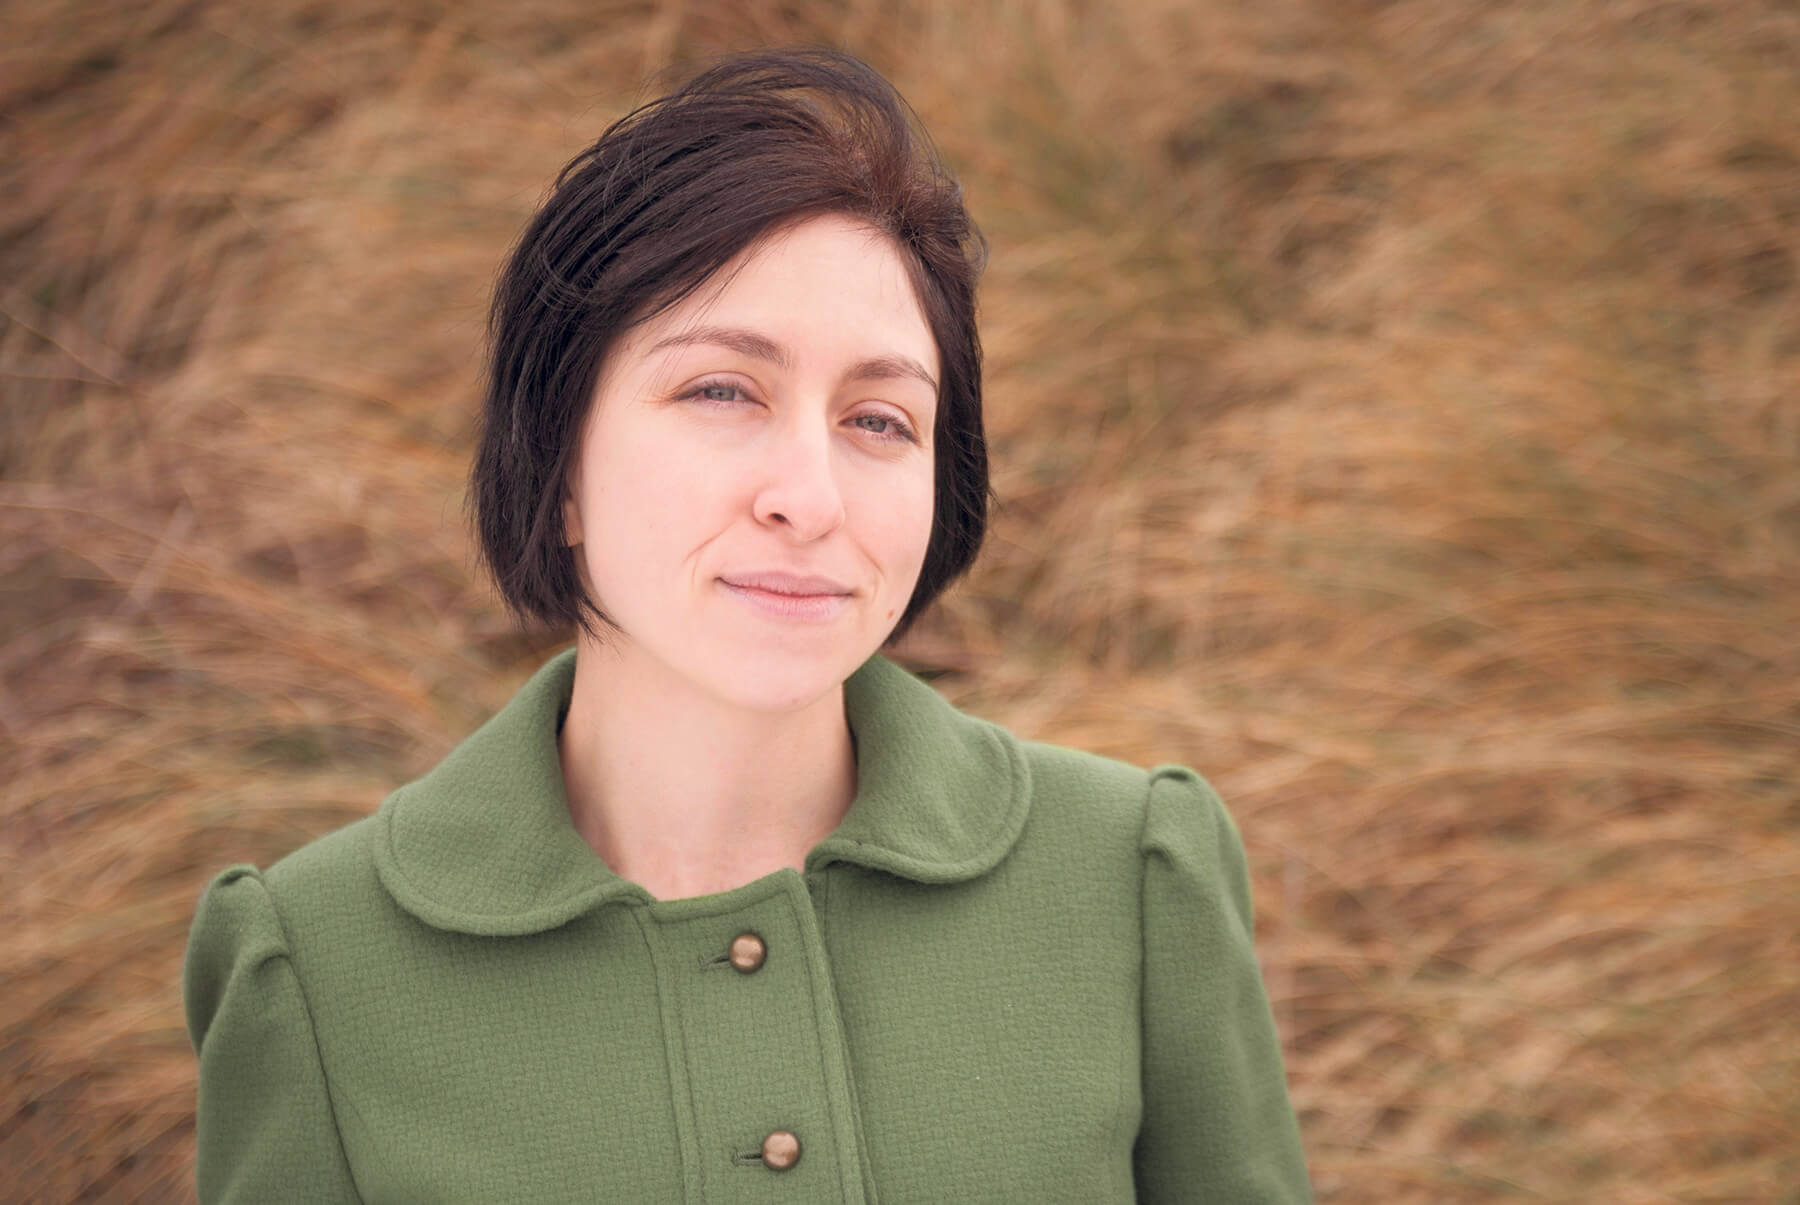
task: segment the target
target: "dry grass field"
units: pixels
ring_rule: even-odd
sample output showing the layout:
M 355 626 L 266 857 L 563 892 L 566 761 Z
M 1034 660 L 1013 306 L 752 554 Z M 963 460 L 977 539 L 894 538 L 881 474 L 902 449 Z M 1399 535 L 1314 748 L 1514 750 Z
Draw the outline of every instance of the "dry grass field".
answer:
M 502 253 L 564 159 L 638 98 L 651 73 L 737 46 L 816 40 L 863 53 L 906 91 L 952 162 L 993 245 L 982 310 L 999 511 L 982 561 L 902 650 L 960 704 L 1031 736 L 1206 772 L 1240 819 L 1256 875 L 1259 939 L 1319 1198 L 1325 1202 L 1800 1202 L 1800 8 L 1791 0 L 737 0 L 509 0 L 507 4 L 45 0 L 0 18 L 0 1163 L 0 1200 L 189 1201 L 193 1076 L 177 985 L 184 934 L 206 878 L 232 861 L 270 862 L 436 763 L 567 636 L 516 634 L 477 575 L 460 512 L 488 287 Z

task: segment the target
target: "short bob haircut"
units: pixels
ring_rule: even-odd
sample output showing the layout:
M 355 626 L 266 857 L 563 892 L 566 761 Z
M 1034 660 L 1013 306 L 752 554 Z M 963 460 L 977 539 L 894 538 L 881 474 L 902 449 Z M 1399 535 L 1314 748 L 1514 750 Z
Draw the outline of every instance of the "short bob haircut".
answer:
M 561 505 L 603 359 L 627 330 L 690 295 L 741 250 L 784 227 L 825 213 L 848 216 L 888 235 L 900 251 L 942 361 L 934 433 L 934 521 L 917 587 L 887 641 L 897 640 L 925 608 L 973 562 L 984 536 L 990 493 L 981 401 L 981 352 L 975 320 L 975 289 L 987 255 L 985 241 L 964 207 L 960 190 L 897 90 L 869 66 L 841 51 L 805 49 L 751 53 L 724 59 L 674 92 L 628 113 L 565 167 L 501 270 L 490 319 L 490 357 L 481 431 L 471 470 L 469 500 L 481 554 L 507 605 L 522 624 L 578 625 L 595 637 L 617 626 L 583 587 L 573 549 L 566 545 Z

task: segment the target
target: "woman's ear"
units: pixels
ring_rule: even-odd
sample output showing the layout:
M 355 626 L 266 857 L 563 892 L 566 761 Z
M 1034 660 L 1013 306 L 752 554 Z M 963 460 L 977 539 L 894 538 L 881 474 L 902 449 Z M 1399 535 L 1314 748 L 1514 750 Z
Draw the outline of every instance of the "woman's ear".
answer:
M 579 508 L 571 492 L 565 495 L 562 506 L 562 515 L 565 532 L 564 546 L 574 546 L 584 543 Z

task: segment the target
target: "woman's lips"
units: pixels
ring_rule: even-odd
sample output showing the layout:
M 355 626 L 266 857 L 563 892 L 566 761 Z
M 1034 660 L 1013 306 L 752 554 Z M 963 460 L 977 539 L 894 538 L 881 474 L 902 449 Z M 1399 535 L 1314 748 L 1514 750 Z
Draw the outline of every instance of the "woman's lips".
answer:
M 827 578 L 773 573 L 735 575 L 718 579 L 727 591 L 765 614 L 784 619 L 820 621 L 836 618 L 848 605 L 852 593 L 839 583 Z
M 825 576 L 798 575 L 777 571 L 757 571 L 729 574 L 720 579 L 731 585 L 788 595 L 808 596 L 841 594 L 846 595 L 852 593 L 849 587 Z

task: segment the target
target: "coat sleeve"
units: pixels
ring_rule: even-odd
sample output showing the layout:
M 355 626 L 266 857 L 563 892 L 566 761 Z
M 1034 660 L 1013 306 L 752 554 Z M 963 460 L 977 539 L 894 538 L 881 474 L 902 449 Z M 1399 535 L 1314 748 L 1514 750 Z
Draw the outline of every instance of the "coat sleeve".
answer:
M 1143 1028 L 1143 1121 L 1133 1154 L 1139 1202 L 1294 1203 L 1312 1200 L 1296 1119 L 1288 1096 L 1279 1040 L 1255 955 L 1248 869 L 1239 832 L 1214 790 L 1190 769 L 1170 766 L 1152 771 L 1142 840 Z
M 206 1205 L 272 1201 L 355 1202 L 359 1200 L 336 1126 L 309 1010 L 273 902 L 256 868 L 244 865 L 221 871 L 202 895 L 188 942 L 183 973 L 184 1002 L 190 1037 L 199 1059 L 196 1170 L 199 1199 Z

